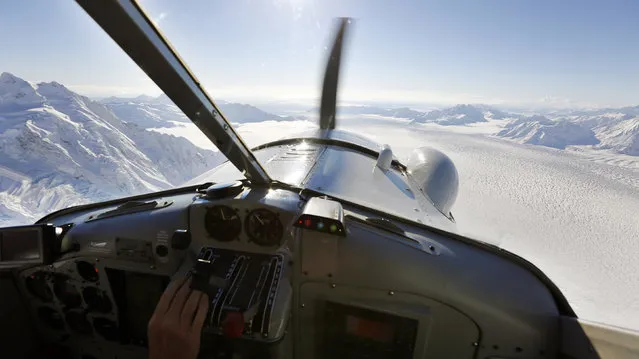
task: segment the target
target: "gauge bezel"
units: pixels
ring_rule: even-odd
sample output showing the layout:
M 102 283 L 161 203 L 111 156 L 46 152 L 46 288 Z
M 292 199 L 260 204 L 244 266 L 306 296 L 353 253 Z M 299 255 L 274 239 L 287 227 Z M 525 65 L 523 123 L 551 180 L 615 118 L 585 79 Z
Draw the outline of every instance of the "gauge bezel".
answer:
M 254 243 L 260 246 L 267 247 L 272 247 L 280 245 L 284 230 L 282 224 L 279 213 L 270 210 L 266 208 L 258 208 L 250 211 L 246 216 L 244 222 L 244 230 L 249 241 Z M 251 217 L 260 212 L 266 213 L 270 216 L 274 217 L 277 228 L 277 238 L 272 241 L 268 240 L 267 241 L 263 241 L 254 237 L 249 229 Z
M 56 299 L 68 309 L 81 307 L 83 299 L 80 292 L 76 286 L 74 282 L 70 276 L 64 274 L 60 274 L 56 273 L 53 278 L 53 292 Z
M 207 208 L 204 217 L 204 226 L 206 231 L 209 236 L 213 239 L 220 242 L 231 242 L 239 239 L 242 231 L 242 219 L 240 215 L 238 210 L 230 206 L 226 205 L 215 205 Z M 209 219 L 209 214 L 216 210 L 222 209 L 232 211 L 237 217 L 237 228 L 233 228 L 233 230 L 229 235 L 220 236 L 219 233 L 212 233 L 212 231 L 209 227 L 210 220 Z M 230 223 L 231 221 L 227 221 Z

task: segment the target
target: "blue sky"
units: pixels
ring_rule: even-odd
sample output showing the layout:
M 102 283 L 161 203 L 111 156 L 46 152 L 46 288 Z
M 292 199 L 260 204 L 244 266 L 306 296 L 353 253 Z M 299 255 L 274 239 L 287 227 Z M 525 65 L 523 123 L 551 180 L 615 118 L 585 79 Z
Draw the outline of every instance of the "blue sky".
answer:
M 322 73 L 334 17 L 349 16 L 356 18 L 345 59 L 340 97 L 347 102 L 381 101 L 403 103 L 472 103 L 531 104 L 563 106 L 639 105 L 639 1 L 539 0 L 434 1 L 340 0 L 142 0 L 142 5 L 161 28 L 214 98 L 250 101 L 273 100 L 313 101 L 319 93 Z M 5 2 L 0 13 L 0 69 L 34 81 L 58 81 L 89 96 L 157 94 L 159 90 L 73 1 L 30 0 Z

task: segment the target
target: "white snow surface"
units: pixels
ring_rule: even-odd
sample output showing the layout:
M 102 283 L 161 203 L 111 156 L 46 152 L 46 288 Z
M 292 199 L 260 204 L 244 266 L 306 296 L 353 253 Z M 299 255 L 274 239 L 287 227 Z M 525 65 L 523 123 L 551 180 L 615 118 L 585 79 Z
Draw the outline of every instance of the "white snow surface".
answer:
M 587 319 L 639 330 L 639 240 L 639 144 L 639 107 L 585 111 L 566 111 L 530 117 L 478 105 L 462 105 L 446 109 L 423 112 L 406 108 L 396 109 L 356 106 L 340 108 L 338 127 L 366 135 L 377 142 L 390 144 L 398 158 L 405 159 L 413 148 L 426 145 L 434 147 L 449 155 L 456 165 L 460 176 L 460 191 L 453 211 L 460 232 L 473 238 L 497 244 L 533 262 L 558 285 L 578 314 Z M 219 163 L 223 158 L 202 133 L 165 97 L 111 98 L 96 102 L 70 91 L 57 82 L 33 84 L 4 72 L 0 78 L 0 225 L 28 223 L 53 210 L 81 203 L 152 191 L 178 185 Z M 270 114 L 253 107 L 219 101 L 220 108 L 233 104 L 225 114 L 250 146 L 278 139 L 316 126 L 316 114 L 309 112 L 304 120 Z
M 179 126 L 183 123 L 192 123 L 185 114 L 176 106 L 172 102 L 167 96 L 163 94 L 156 98 L 142 95 L 134 98 L 125 98 L 111 97 L 100 100 L 100 102 L 110 109 L 117 117 L 126 122 L 133 123 L 145 128 L 164 128 L 168 127 Z M 304 119 L 302 116 L 279 116 L 264 111 L 251 105 L 218 101 L 217 104 L 227 120 L 230 122 L 235 122 L 248 123 L 270 121 L 287 121 Z
M 639 107 L 626 107 L 617 109 L 583 110 L 552 112 L 530 116 L 519 113 L 509 113 L 484 105 L 457 105 L 452 107 L 423 112 L 406 108 L 394 109 L 365 106 L 344 106 L 338 108 L 338 115 L 375 115 L 407 119 L 414 124 L 450 126 L 490 127 L 495 130 L 494 134 L 521 143 L 540 145 L 560 149 L 575 146 L 605 150 L 616 153 L 639 156 Z
M 105 106 L 73 92 L 55 82 L 34 85 L 8 73 L 3 73 L 0 77 L 0 162 L 0 225 L 32 222 L 48 212 L 73 205 L 160 190 L 176 186 L 214 166 L 223 157 L 220 153 L 200 148 L 183 138 L 146 130 L 136 124 L 124 122 Z

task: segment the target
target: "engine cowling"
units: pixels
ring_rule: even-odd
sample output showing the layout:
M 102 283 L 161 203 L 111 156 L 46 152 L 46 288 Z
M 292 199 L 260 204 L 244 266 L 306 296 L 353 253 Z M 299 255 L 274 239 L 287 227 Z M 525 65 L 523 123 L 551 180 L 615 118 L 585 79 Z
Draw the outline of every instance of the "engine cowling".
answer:
M 417 184 L 419 188 L 433 203 L 437 209 L 447 216 L 450 216 L 451 209 L 457 197 L 459 182 L 458 177 L 458 173 L 454 164 L 450 158 L 441 152 L 429 147 L 422 147 L 414 149 L 411 154 L 407 163 L 407 169 L 412 178 Z

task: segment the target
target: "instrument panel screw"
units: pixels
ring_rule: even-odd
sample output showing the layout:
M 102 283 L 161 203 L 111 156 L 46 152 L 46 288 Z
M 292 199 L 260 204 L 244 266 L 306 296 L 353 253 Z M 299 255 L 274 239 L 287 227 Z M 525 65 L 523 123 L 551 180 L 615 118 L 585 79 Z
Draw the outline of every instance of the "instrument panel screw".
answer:
M 304 271 L 303 273 L 304 275 L 308 275 L 308 271 Z
M 331 284 L 331 288 L 336 288 L 336 284 Z
M 328 273 L 328 277 L 331 278 L 333 276 L 332 273 Z
M 301 306 L 301 308 L 305 308 L 305 304 L 302 303 Z
M 95 262 L 99 262 L 100 260 L 101 259 L 97 258 L 96 257 Z
M 388 292 L 388 294 L 392 296 L 393 294 L 394 296 L 395 292 L 391 290 L 391 291 Z
M 473 341 L 472 346 L 477 347 L 479 346 L 478 342 L 474 342 Z
M 155 265 L 151 265 L 149 268 L 152 270 L 155 270 L 156 268 L 156 266 Z
M 267 333 L 263 333 L 262 335 L 265 339 L 266 337 L 267 339 L 268 335 Z

